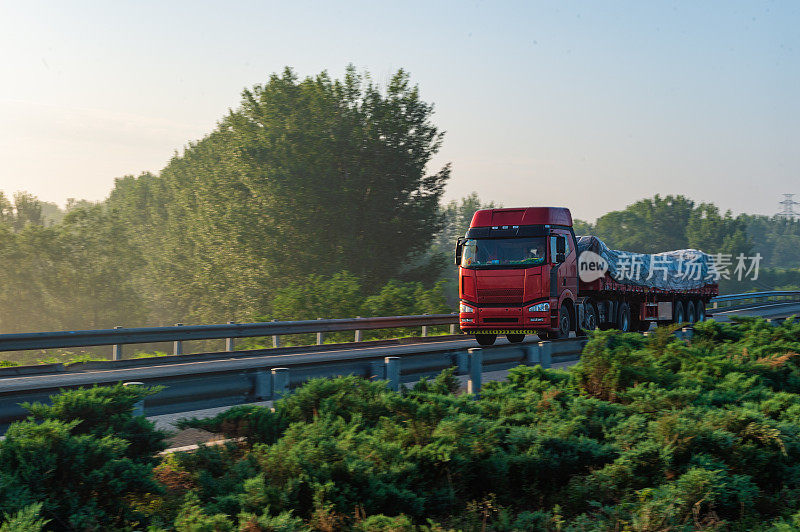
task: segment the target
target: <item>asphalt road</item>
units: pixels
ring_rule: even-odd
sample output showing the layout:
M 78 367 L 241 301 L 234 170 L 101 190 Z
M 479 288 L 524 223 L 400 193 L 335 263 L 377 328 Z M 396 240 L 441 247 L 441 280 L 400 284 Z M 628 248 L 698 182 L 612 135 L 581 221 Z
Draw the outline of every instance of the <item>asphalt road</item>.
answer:
M 760 316 L 766 318 L 781 318 L 795 314 L 800 316 L 800 302 L 789 302 L 791 303 L 761 304 L 745 309 L 726 311 L 722 310 L 714 313 L 713 319 L 725 322 L 730 321 L 730 317 L 735 315 L 750 316 Z M 230 407 L 222 407 L 182 413 L 148 417 L 156 424 L 158 428 L 169 430 L 174 428 L 174 424 L 178 419 L 193 417 L 203 418 L 214 416 Z M 411 348 L 423 350 L 432 346 L 431 342 L 411 344 L 400 347 L 370 347 L 357 349 L 366 353 L 371 353 L 375 350 L 379 350 L 387 356 L 391 355 L 394 350 Z M 477 342 L 471 338 L 466 339 L 435 343 L 437 348 L 441 346 L 456 348 L 478 347 Z M 502 380 L 506 378 L 507 370 L 483 373 L 483 381 Z M 553 368 L 565 368 L 573 365 L 578 362 L 573 360 L 566 362 L 558 362 L 553 364 Z M 463 386 L 466 386 L 467 376 L 459 376 Z M 256 404 L 271 406 L 272 401 L 264 401 Z M 503 338 L 499 338 L 497 344 L 500 345 L 508 342 Z M 530 341 L 536 341 L 536 337 L 531 337 Z M 352 348 L 347 350 L 353 352 Z

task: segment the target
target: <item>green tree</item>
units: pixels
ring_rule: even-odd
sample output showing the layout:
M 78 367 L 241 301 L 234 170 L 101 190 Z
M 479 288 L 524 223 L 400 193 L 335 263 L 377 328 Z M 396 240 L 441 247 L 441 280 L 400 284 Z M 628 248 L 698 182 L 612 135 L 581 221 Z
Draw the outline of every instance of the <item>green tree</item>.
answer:
M 42 203 L 34 196 L 26 192 L 18 192 L 14 194 L 14 215 L 13 226 L 16 231 L 20 231 L 26 226 L 30 224 L 35 225 L 44 225 L 44 220 L 42 214 Z
M 341 318 L 354 317 L 358 315 L 363 301 L 363 293 L 358 279 L 348 272 L 339 272 L 328 278 L 319 275 L 313 274 L 303 281 L 294 282 L 277 292 L 272 303 L 272 312 L 269 317 L 282 321 L 323 318 Z
M 724 215 L 720 215 L 719 210 L 714 204 L 702 203 L 694 209 L 687 224 L 686 231 L 689 246 L 711 253 L 723 253 L 735 256 L 740 253 L 749 254 L 751 248 L 751 244 L 748 238 L 745 221 L 740 218 L 734 218 L 729 210 Z
M 594 234 L 604 240 L 611 247 L 639 253 L 656 253 L 669 250 L 688 248 L 686 229 L 695 204 L 683 195 L 662 197 L 657 194 L 652 198 L 640 200 L 621 211 L 613 211 L 599 218 L 594 227 Z
M 183 313 L 185 319 L 217 320 L 264 314 L 275 292 L 289 282 L 301 282 L 312 274 L 328 276 L 347 270 L 360 279 L 368 293 L 377 288 L 427 250 L 433 236 L 442 227 L 438 203 L 450 172 L 449 165 L 429 175 L 426 168 L 441 144 L 443 135 L 431 121 L 433 106 L 425 102 L 405 71 L 398 71 L 383 90 L 350 66 L 343 80 L 333 80 L 325 73 L 301 80 L 290 69 L 243 93 L 241 105 L 227 115 L 213 132 L 174 157 L 157 178 L 142 176 L 118 181 L 110 200 L 111 207 L 130 219 L 132 233 L 156 231 L 157 235 L 143 239 L 149 264 L 143 271 L 160 282 L 165 295 L 161 305 Z

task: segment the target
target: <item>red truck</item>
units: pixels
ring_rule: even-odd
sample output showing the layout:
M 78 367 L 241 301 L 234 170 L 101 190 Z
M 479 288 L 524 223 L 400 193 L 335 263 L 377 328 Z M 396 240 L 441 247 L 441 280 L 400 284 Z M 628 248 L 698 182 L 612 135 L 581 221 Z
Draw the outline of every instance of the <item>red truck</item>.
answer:
M 647 330 L 652 322 L 693 322 L 705 319 L 705 305 L 719 292 L 716 282 L 702 280 L 691 288 L 661 288 L 616 279 L 603 269 L 602 259 L 596 264 L 580 253 L 569 209 L 548 207 L 477 210 L 464 239 L 459 237 L 456 247 L 456 263 L 459 268 L 460 328 L 464 333 L 474 334 L 480 345 L 493 345 L 498 335 L 505 335 L 509 342 L 522 342 L 527 334 L 535 334 L 544 339 L 566 338 L 572 330 L 578 335 L 584 330 L 615 328 L 624 331 Z

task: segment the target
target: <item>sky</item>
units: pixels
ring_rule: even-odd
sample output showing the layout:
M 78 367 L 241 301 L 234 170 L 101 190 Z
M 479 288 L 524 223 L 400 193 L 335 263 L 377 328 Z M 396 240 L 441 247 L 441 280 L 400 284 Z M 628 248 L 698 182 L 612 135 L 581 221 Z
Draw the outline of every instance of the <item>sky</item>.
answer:
M 26 191 L 63 206 L 68 197 L 96 201 L 106 198 L 117 177 L 149 171 L 156 173 L 189 142 L 204 137 L 230 108 L 238 107 L 241 92 L 290 65 L 301 77 L 325 70 L 339 78 L 350 63 L 384 85 L 399 67 L 409 71 L 424 100 L 435 103 L 434 123 L 447 133 L 442 148 L 432 162 L 431 171 L 450 161 L 454 168 L 445 199 L 458 199 L 473 191 L 506 206 L 568 206 L 576 218 L 589 220 L 653 194 L 681 194 L 737 212 L 774 214 L 783 193 L 800 193 L 800 2 L 667 1 L 541 2 L 350 1 L 324 2 L 221 2 L 185 1 L 45 2 L 0 0 L 0 192 Z

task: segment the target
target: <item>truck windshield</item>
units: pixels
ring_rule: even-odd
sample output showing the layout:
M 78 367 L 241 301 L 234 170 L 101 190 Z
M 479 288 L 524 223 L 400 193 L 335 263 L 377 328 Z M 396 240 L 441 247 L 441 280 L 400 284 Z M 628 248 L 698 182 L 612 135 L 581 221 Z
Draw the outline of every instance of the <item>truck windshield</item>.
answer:
M 461 262 L 461 266 L 467 268 L 474 268 L 504 266 L 531 266 L 543 264 L 546 258 L 546 241 L 544 237 L 535 237 L 531 238 L 479 239 L 468 239 L 464 243 Z

